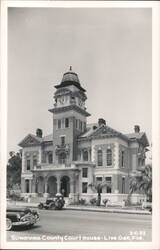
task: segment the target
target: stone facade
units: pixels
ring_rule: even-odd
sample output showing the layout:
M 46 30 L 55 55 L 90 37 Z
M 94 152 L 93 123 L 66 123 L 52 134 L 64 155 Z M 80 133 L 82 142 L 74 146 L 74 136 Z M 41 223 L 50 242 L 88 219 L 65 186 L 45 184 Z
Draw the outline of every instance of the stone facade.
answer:
M 111 128 L 106 124 L 105 120 L 101 118 L 96 124 L 87 124 L 87 117 L 91 115 L 86 111 L 85 102 L 87 98 L 85 91 L 80 84 L 77 73 L 70 71 L 63 75 L 62 83 L 55 86 L 56 90 L 54 97 L 54 107 L 49 110 L 53 115 L 53 133 L 46 136 L 42 136 L 42 130 L 37 128 L 36 135 L 30 134 L 25 137 L 19 144 L 22 148 L 22 168 L 21 185 L 22 195 L 37 197 L 42 197 L 53 196 L 58 192 L 63 193 L 65 197 L 69 197 L 73 201 L 83 198 L 88 200 L 96 196 L 96 192 L 94 188 L 97 182 L 102 184 L 102 198 L 108 197 L 114 201 L 125 200 L 129 192 L 129 178 L 136 173 L 138 169 L 145 165 L 145 154 L 146 148 L 149 144 L 145 133 L 140 131 L 139 126 L 135 125 L 135 131 L 130 134 L 123 134 Z M 137 195 L 133 197 L 138 201 L 138 197 L 142 197 Z

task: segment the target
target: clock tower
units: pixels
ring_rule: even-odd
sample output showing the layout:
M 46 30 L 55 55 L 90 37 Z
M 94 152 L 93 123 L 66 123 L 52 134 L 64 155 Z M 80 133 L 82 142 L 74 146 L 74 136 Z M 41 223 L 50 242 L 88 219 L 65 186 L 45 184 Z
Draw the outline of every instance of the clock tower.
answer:
M 72 161 L 77 161 L 77 137 L 86 131 L 86 118 L 91 115 L 86 111 L 85 102 L 87 98 L 86 93 L 85 95 L 86 90 L 81 86 L 78 76 L 75 72 L 72 71 L 72 67 L 70 67 L 70 70 L 64 74 L 62 80 L 60 84 L 55 86 L 56 90 L 54 97 L 54 108 L 48 111 L 53 112 L 53 164 L 57 165 L 61 164 L 70 165 Z

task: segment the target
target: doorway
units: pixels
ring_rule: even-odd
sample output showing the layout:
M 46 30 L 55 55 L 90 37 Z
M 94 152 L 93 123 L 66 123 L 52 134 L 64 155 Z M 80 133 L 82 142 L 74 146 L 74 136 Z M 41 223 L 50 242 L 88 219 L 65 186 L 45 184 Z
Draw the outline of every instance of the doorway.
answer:
M 64 197 L 69 197 L 70 189 L 70 178 L 67 176 L 63 176 L 61 179 L 61 193 L 62 193 Z

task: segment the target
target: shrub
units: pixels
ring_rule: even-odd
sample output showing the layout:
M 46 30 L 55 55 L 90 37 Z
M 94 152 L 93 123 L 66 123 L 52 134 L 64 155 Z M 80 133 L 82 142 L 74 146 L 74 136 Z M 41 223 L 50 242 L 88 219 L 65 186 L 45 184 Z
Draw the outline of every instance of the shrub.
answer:
M 85 205 L 86 201 L 85 199 L 81 198 L 79 201 L 80 206 L 81 205 Z
M 106 207 L 106 203 L 110 200 L 108 199 L 103 199 L 103 203 Z
M 92 198 L 91 200 L 90 198 L 90 202 L 92 205 L 96 205 L 96 198 Z
M 9 195 L 9 199 L 10 198 L 15 201 L 21 201 L 23 199 L 19 194 L 13 193 Z

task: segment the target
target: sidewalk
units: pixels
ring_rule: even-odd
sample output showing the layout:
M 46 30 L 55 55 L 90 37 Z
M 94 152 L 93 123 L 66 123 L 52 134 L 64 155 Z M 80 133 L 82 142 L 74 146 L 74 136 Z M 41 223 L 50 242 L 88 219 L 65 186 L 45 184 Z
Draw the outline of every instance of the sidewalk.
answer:
M 80 206 L 65 205 L 64 209 L 67 210 L 85 211 L 95 212 L 99 212 L 116 213 L 133 214 L 150 215 L 152 214 L 148 211 L 144 210 L 139 210 L 124 208 L 125 209 L 119 208 L 112 208 L 114 207 L 106 208 L 104 207 L 103 209 L 102 207 L 100 208 L 94 207 Z M 18 206 L 24 206 L 34 208 L 38 208 L 38 204 L 40 203 L 35 203 L 19 202 L 14 202 L 11 204 Z

